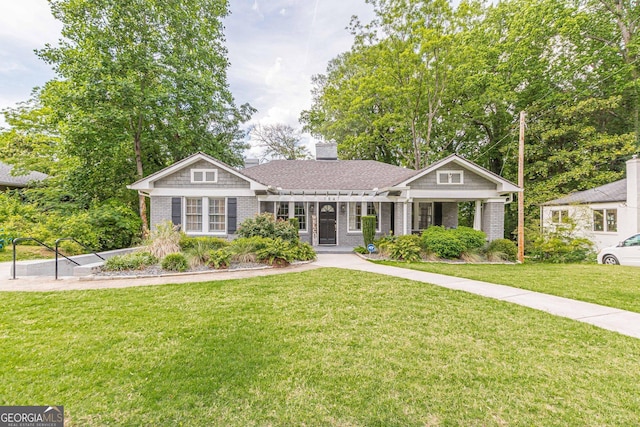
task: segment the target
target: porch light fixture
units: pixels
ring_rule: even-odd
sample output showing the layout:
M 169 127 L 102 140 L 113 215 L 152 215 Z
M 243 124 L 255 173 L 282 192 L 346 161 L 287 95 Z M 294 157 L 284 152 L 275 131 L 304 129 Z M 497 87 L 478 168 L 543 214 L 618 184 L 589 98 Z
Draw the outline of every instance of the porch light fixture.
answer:
M 340 209 L 341 213 L 345 213 L 346 211 L 346 203 L 341 203 L 340 205 Z

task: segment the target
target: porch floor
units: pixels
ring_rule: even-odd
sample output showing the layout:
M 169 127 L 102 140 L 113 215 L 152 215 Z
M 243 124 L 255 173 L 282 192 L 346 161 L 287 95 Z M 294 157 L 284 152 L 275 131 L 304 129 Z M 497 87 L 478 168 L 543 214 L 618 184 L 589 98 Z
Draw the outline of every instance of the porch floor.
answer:
M 350 246 L 325 245 L 324 245 L 320 245 L 313 247 L 317 254 L 345 254 L 353 252 L 354 247 Z

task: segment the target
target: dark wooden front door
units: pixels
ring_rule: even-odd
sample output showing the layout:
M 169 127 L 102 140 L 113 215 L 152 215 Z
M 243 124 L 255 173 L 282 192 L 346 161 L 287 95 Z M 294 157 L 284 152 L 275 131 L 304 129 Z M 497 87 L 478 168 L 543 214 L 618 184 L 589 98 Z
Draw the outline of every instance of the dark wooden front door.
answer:
M 336 232 L 337 228 L 336 217 L 336 203 L 320 203 L 319 210 L 319 244 L 325 244 L 327 245 L 336 244 Z

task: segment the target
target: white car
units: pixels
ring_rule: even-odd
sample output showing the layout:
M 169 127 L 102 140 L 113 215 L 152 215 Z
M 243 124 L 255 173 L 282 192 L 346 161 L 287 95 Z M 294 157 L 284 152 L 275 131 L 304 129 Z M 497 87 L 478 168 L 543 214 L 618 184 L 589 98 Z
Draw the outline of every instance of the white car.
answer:
M 597 257 L 598 263 L 605 264 L 636 266 L 640 266 L 640 234 L 637 234 L 621 242 L 616 246 L 608 247 L 603 249 L 599 252 Z

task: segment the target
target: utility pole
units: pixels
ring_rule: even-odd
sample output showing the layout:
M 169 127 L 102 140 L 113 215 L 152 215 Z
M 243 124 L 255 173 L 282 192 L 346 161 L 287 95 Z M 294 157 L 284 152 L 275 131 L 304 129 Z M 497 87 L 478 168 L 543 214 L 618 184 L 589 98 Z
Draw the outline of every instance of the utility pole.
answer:
M 518 165 L 518 185 L 522 191 L 518 195 L 518 228 L 517 232 L 518 256 L 518 261 L 523 264 L 524 260 L 524 143 L 525 121 L 525 111 L 521 111 L 520 116 L 519 148 Z

